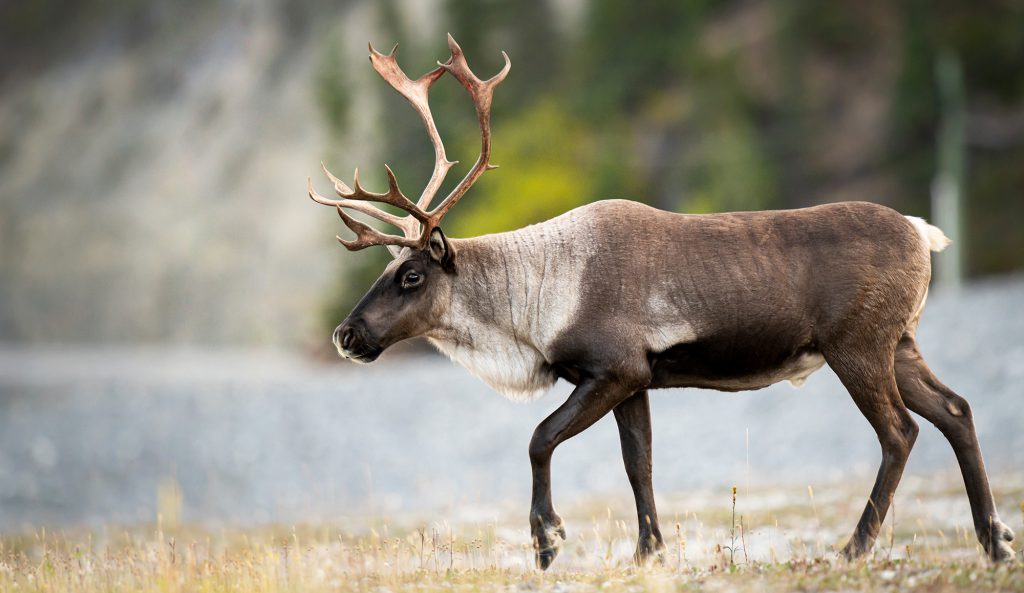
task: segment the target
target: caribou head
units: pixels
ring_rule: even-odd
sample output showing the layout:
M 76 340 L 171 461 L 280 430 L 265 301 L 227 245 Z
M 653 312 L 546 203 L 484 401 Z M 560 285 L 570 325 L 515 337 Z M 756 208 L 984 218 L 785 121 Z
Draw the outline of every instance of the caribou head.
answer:
M 361 188 L 357 168 L 351 188 L 321 164 L 340 199 L 332 200 L 319 195 L 308 180 L 308 195 L 319 204 L 335 207 L 344 224 L 357 235 L 354 240 L 336 239 L 346 248 L 354 251 L 377 245 L 387 246 L 395 258 L 352 312 L 335 330 L 333 340 L 340 355 L 358 362 L 371 362 L 388 346 L 402 340 L 426 334 L 432 328 L 428 320 L 439 318 L 435 309 L 451 293 L 448 277 L 456 272 L 455 251 L 440 227 L 441 220 L 485 171 L 497 168 L 489 163 L 491 151 L 490 114 L 494 88 L 504 80 L 511 66 L 508 56 L 502 51 L 505 64 L 500 72 L 488 80 L 481 80 L 470 69 L 462 50 L 452 36 L 447 35 L 451 58 L 415 81 L 403 72 L 396 60 L 397 44 L 387 56 L 369 46 L 371 64 L 381 77 L 407 100 L 421 117 L 434 148 L 435 162 L 431 177 L 415 204 L 404 195 L 391 168 L 385 165 L 389 188 L 380 194 Z M 451 167 L 458 163 L 449 160 L 428 103 L 429 89 L 446 73 L 450 73 L 468 92 L 474 104 L 480 128 L 481 148 L 477 161 L 466 175 L 436 207 L 428 209 Z M 353 218 L 345 209 L 362 213 L 398 228 L 403 235 L 384 234 Z M 405 212 L 405 216 L 396 216 L 370 203 L 387 204 Z
M 443 304 L 449 301 L 452 289 L 450 276 L 454 273 L 454 250 L 440 228 L 432 229 L 426 247 L 403 249 L 395 253 L 395 258 L 343 322 L 334 331 L 333 342 L 341 356 L 360 363 L 372 362 L 388 347 L 403 340 L 427 334 L 434 326 L 429 322 L 439 318 Z

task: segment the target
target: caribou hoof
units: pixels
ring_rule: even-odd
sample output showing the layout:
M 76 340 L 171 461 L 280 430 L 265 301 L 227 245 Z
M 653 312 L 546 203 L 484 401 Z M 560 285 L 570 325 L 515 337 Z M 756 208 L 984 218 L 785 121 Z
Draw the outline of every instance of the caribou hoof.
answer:
M 1008 561 L 1012 560 L 1015 555 L 1013 549 L 1009 544 L 1014 538 L 1014 533 L 1010 528 L 997 519 L 992 522 L 991 534 L 985 540 L 991 543 L 985 546 L 991 560 L 996 563 Z
M 848 561 L 854 561 L 864 556 L 870 549 L 870 545 L 860 542 L 855 535 L 843 548 L 840 553 L 843 558 Z
M 566 538 L 566 532 L 561 519 L 556 516 L 553 522 L 538 519 L 534 532 L 535 558 L 538 569 L 545 570 L 551 565 L 560 550 L 561 544 Z
M 634 563 L 638 566 L 647 566 L 652 565 L 663 566 L 665 563 L 665 557 L 664 553 L 665 547 L 663 543 L 659 542 L 658 543 L 645 545 L 640 543 L 634 555 Z
M 539 569 L 546 570 L 553 562 L 559 551 L 559 547 L 546 547 L 548 548 L 541 549 L 536 552 L 536 562 Z

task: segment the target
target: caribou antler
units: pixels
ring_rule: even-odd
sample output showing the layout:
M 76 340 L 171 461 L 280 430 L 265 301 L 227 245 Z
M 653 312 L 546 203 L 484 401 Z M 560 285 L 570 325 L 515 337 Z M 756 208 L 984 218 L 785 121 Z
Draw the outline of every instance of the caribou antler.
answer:
M 423 121 L 435 151 L 435 164 L 431 177 L 415 204 L 400 191 L 394 172 L 385 164 L 389 185 L 388 192 L 378 193 L 366 191 L 359 185 L 358 168 L 354 175 L 354 190 L 321 165 L 326 175 L 332 181 L 339 200 L 327 199 L 316 192 L 308 179 L 308 195 L 318 203 L 335 207 L 346 226 L 356 234 L 355 240 L 338 239 L 348 250 L 357 250 L 374 245 L 393 245 L 405 247 L 422 247 L 426 245 L 431 231 L 439 225 L 443 217 L 468 190 L 483 172 L 497 167 L 490 165 L 490 110 L 494 88 L 503 81 L 511 66 L 507 53 L 502 52 L 505 62 L 503 69 L 488 81 L 482 81 L 470 70 L 460 47 L 449 33 L 448 40 L 451 56 L 448 61 L 414 81 L 401 70 L 395 57 L 397 44 L 387 56 L 369 46 L 371 64 L 378 74 L 410 103 Z M 429 88 L 446 72 L 451 73 L 468 91 L 474 103 L 481 129 L 481 152 L 474 166 L 434 210 L 426 211 L 455 161 L 448 160 L 428 103 Z M 382 233 L 348 215 L 344 209 L 357 211 L 399 228 L 403 236 Z M 406 216 L 396 216 L 369 203 L 376 202 L 388 204 L 406 212 Z
M 435 209 L 430 212 L 431 228 L 437 225 L 450 208 L 454 206 L 480 176 L 484 171 L 498 168 L 489 164 L 491 143 L 490 130 L 490 113 L 494 88 L 504 80 L 510 70 L 511 64 L 509 57 L 504 51 L 501 52 L 505 62 L 501 71 L 487 81 L 480 80 L 470 69 L 461 48 L 449 33 L 447 39 L 452 56 L 446 64 L 439 64 L 441 68 L 450 73 L 465 87 L 473 100 L 479 122 L 481 134 L 481 149 L 478 159 L 473 167 L 445 199 Z

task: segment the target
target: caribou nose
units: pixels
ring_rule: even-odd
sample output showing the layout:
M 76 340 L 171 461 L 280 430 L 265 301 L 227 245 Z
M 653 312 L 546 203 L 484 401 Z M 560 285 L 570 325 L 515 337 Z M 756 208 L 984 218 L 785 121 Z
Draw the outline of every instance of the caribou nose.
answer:
M 341 347 L 346 350 L 347 350 L 351 347 L 355 337 L 355 332 L 352 327 L 347 327 L 343 329 L 340 340 Z
M 344 324 L 337 327 L 333 334 L 333 343 L 339 350 L 346 351 L 351 349 L 356 338 L 356 332 L 352 326 L 347 324 Z

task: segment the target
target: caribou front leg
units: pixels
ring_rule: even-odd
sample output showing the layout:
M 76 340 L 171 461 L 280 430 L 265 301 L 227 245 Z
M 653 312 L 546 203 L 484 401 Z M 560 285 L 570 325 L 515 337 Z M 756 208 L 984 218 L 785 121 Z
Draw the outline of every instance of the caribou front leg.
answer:
M 664 546 L 656 511 L 652 481 L 652 434 L 648 391 L 644 390 L 636 393 L 614 408 L 614 414 L 618 425 L 623 459 L 629 481 L 633 490 L 637 509 L 639 534 L 635 560 L 637 564 L 644 564 L 652 555 L 660 553 Z
M 581 381 L 563 404 L 538 425 L 531 440 L 529 451 L 533 476 L 533 490 L 530 516 L 531 532 L 534 542 L 538 568 L 546 569 L 557 555 L 560 542 L 556 536 L 565 539 L 565 531 L 561 518 L 555 513 L 552 502 L 550 484 L 550 462 L 553 451 L 561 443 L 586 429 L 636 391 L 636 387 L 616 378 L 594 378 Z

